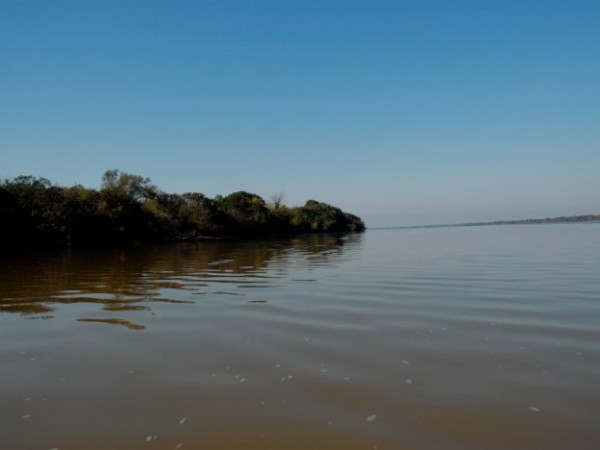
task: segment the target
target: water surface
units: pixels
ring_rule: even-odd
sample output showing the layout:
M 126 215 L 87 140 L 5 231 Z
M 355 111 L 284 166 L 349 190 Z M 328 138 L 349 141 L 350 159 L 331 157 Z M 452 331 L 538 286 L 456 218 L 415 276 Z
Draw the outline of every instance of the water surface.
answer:
M 369 231 L 361 235 L 323 235 L 264 241 L 191 243 L 105 251 L 68 251 L 54 255 L 2 256 L 0 264 L 0 448 L 19 450 L 180 449 L 535 449 L 600 449 L 600 224 L 568 224 Z

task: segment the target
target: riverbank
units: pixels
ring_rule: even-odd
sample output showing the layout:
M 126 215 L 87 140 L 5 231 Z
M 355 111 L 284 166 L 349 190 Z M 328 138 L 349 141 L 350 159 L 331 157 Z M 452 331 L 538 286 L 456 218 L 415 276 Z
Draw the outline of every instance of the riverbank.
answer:
M 313 200 L 307 201 L 303 206 L 291 207 L 282 204 L 280 197 L 269 203 L 256 194 L 240 191 L 228 195 L 209 198 L 200 193 L 171 194 L 160 190 L 144 177 L 113 170 L 104 173 L 102 187 L 98 190 L 80 186 L 66 187 L 55 185 L 45 178 L 22 176 L 0 183 L 0 249 L 118 246 L 136 243 L 171 242 L 229 237 L 242 238 L 329 232 L 360 232 L 366 229 L 361 219 L 334 206 Z

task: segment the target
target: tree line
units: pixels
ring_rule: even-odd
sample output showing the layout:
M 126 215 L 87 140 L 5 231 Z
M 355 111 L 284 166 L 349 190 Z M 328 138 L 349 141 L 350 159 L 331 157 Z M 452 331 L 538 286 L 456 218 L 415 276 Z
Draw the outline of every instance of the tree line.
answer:
M 3 249 L 28 247 L 35 248 L 47 248 L 73 246 L 81 247 L 129 244 L 135 242 L 154 242 L 192 240 L 207 237 L 242 237 L 281 234 L 364 231 L 365 225 L 360 218 L 327 204 L 312 200 L 299 207 L 289 207 L 283 204 L 279 195 L 270 204 L 256 194 L 240 191 L 224 196 L 209 198 L 200 193 L 171 194 L 161 191 L 148 178 L 110 169 L 103 174 L 101 189 L 90 189 L 79 185 L 68 187 L 55 185 L 44 177 L 22 176 L 0 182 L 0 244 Z

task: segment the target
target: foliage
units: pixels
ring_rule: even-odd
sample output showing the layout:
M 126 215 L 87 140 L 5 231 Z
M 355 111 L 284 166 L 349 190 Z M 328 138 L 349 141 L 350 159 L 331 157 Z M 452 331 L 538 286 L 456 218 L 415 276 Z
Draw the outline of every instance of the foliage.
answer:
M 258 195 L 242 191 L 210 199 L 199 193 L 171 194 L 162 192 L 143 177 L 110 169 L 104 175 L 101 190 L 89 189 L 79 185 L 67 188 L 53 185 L 48 179 L 22 175 L 12 180 L 0 182 L 0 249 L 29 247 L 36 248 L 53 248 L 67 246 L 121 245 L 136 242 L 150 242 L 194 239 L 204 236 L 241 236 L 285 233 L 363 231 L 365 227 L 359 218 L 332 206 L 311 200 L 302 207 L 291 208 L 282 204 L 283 194 L 275 195 L 269 205 Z
M 359 218 L 330 205 L 313 200 L 309 200 L 303 207 L 294 209 L 292 213 L 292 226 L 305 232 L 330 232 L 353 231 L 364 231 L 364 225 Z
M 157 193 L 157 188 L 150 184 L 150 179 L 135 175 L 121 172 L 116 169 L 105 171 L 103 176 L 102 191 L 114 196 L 133 199 L 138 201 L 146 199 L 151 199 L 155 197 Z
M 260 196 L 243 191 L 238 191 L 220 199 L 217 205 L 225 215 L 229 217 L 232 221 L 229 225 L 233 231 L 245 231 L 252 234 L 260 233 L 265 231 L 269 220 L 269 212 L 264 201 Z

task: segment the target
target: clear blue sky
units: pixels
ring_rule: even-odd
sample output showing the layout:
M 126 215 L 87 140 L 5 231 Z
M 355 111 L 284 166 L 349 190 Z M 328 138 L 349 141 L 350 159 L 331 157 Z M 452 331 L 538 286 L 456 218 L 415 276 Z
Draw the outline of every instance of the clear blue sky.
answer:
M 148 177 L 167 192 L 198 191 L 210 196 L 246 189 L 267 198 L 284 191 L 286 204 L 300 204 L 312 198 L 331 203 L 362 216 L 369 226 L 451 222 L 600 212 L 600 1 L 366 1 L 199 1 L 32 1 L 1 0 L 0 5 L 0 177 L 5 179 L 24 174 L 44 176 L 59 184 L 98 187 L 103 172 L 111 167 Z

